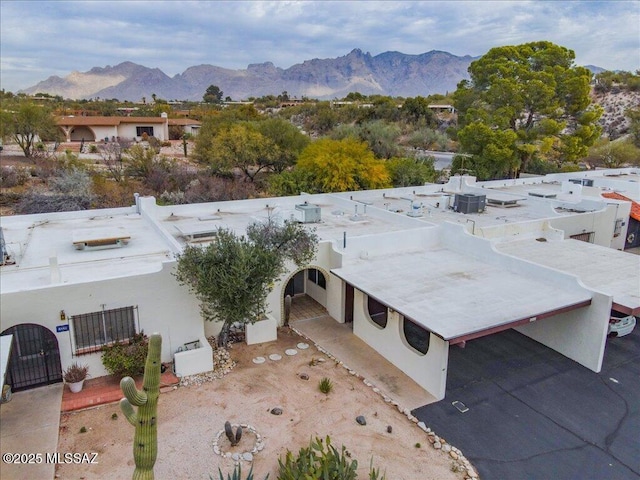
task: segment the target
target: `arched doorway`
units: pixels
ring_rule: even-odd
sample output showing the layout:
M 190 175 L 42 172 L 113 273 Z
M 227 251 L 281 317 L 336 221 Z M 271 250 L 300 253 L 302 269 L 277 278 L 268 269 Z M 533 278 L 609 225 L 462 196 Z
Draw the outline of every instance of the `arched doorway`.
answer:
M 87 142 L 95 142 L 96 140 L 95 135 L 89 127 L 85 126 L 78 126 L 73 128 L 70 135 L 70 140 L 79 142 L 83 140 Z
M 7 374 L 6 383 L 11 386 L 12 391 L 26 390 L 39 386 L 62 382 L 62 371 L 57 337 L 45 327 L 35 324 L 20 324 L 3 331 L 2 335 L 13 335 L 13 344 L 7 368 Z
M 285 325 L 288 320 L 293 321 L 319 317 L 327 315 L 326 304 L 327 273 L 320 268 L 309 267 L 298 271 L 290 276 L 283 290 L 282 297 L 283 307 L 282 309 L 283 321 Z M 287 296 L 291 296 L 291 310 L 287 314 L 287 308 L 285 305 Z

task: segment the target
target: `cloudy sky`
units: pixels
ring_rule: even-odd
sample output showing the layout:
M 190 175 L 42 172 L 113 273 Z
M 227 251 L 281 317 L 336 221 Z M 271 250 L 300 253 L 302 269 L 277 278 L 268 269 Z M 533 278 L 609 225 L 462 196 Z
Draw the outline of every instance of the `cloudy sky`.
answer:
M 70 1 L 0 0 L 0 88 L 14 92 L 34 85 L 52 75 L 63 77 L 70 73 L 130 61 L 152 68 L 157 67 L 170 76 L 181 73 L 191 65 L 208 64 L 234 69 L 245 69 L 249 63 L 273 62 L 278 67 L 287 68 L 308 59 L 341 57 L 357 47 L 374 55 L 387 51 L 418 54 L 434 50 L 446 51 L 456 55 L 480 56 L 493 47 L 547 39 L 575 51 L 577 64 L 632 71 L 640 68 L 640 0 L 598 1 L 308 1 Z

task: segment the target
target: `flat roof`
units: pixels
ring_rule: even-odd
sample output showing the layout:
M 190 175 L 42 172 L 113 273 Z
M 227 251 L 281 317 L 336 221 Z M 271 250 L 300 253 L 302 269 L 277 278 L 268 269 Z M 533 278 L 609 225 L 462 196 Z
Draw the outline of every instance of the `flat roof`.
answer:
M 1 222 L 7 249 L 15 261 L 14 265 L 1 266 L 2 294 L 35 289 L 58 284 L 75 284 L 144 274 L 161 270 L 163 262 L 173 259 L 169 245 L 149 221 L 129 208 L 68 212 L 52 214 L 13 216 L 2 217 Z M 101 237 L 107 232 L 124 232 L 130 237 L 127 244 L 121 247 L 78 250 L 74 244 L 81 231 L 92 237 Z M 52 279 L 56 276 L 51 258 L 57 266 L 59 281 Z
M 542 242 L 532 238 L 526 238 L 512 241 L 506 240 L 495 243 L 496 250 L 507 254 L 578 276 L 586 286 L 612 296 L 615 304 L 632 311 L 634 315 L 640 315 L 640 255 L 619 251 L 614 249 L 572 239 L 560 240 L 548 239 Z
M 530 319 L 557 311 L 583 306 L 591 302 L 591 294 L 585 290 L 563 290 L 553 285 L 509 271 L 502 267 L 483 262 L 445 247 L 440 246 L 417 251 L 360 259 L 352 259 L 343 267 L 331 270 L 335 275 L 442 338 L 449 341 L 501 327 L 507 328 L 512 323 Z

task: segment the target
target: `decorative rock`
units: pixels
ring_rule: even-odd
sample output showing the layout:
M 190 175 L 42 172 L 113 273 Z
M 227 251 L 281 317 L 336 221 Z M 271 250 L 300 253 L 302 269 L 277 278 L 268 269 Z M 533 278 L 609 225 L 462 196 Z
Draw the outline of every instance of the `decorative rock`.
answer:
M 389 425 L 387 427 L 387 433 L 392 433 L 392 427 L 393 426 Z
M 220 450 L 218 446 L 216 444 L 213 449 L 215 454 L 220 454 Z
M 269 354 L 269 359 L 273 361 L 278 361 L 282 359 L 282 356 L 278 354 L 271 354 L 270 356 Z
M 435 441 L 433 445 L 434 448 L 437 449 L 441 449 L 442 447 L 441 443 L 439 441 Z
M 356 375 L 356 371 L 354 370 L 349 370 L 349 373 L 352 375 Z
M 309 348 L 309 344 L 302 342 L 301 342 L 297 344 L 297 348 L 304 350 Z
M 293 356 L 297 354 L 297 350 L 293 349 L 287 349 L 286 351 L 285 349 L 285 354 L 289 356 Z
M 417 423 L 417 426 L 423 430 L 423 431 L 427 431 L 427 428 L 424 422 L 421 421 Z
M 254 364 L 262 364 L 267 360 L 263 357 L 259 356 L 260 357 L 256 357 L 252 360 Z
M 322 363 L 326 361 L 327 360 L 321 357 L 320 356 L 317 360 L 318 363 Z
M 248 452 L 246 452 L 242 454 L 242 459 L 246 461 L 250 462 L 253 460 L 253 456 L 252 453 Z
M 445 444 L 442 446 L 442 450 L 447 453 L 451 451 L 451 446 L 449 444 Z
M 457 460 L 459 458 L 458 454 L 452 451 L 450 453 L 451 458 L 455 460 Z
M 234 461 L 239 461 L 241 457 L 239 453 L 233 453 L 231 457 Z
M 276 415 L 282 415 L 283 411 L 283 409 L 279 407 L 275 407 L 270 410 L 270 412 L 271 414 Z
M 309 375 L 305 373 L 301 373 L 300 375 L 299 373 L 299 378 L 303 380 L 309 380 Z
M 366 425 L 366 420 L 364 416 L 360 415 L 361 416 L 356 417 L 356 422 L 361 425 Z
M 467 470 L 467 474 L 470 478 L 474 479 L 478 477 L 477 473 L 472 469 L 470 468 L 468 469 Z

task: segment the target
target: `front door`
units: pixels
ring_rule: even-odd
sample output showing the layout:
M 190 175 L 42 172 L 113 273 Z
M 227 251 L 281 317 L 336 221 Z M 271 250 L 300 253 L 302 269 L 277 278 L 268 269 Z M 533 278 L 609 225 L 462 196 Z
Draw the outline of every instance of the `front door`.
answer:
M 13 391 L 25 390 L 62 381 L 62 371 L 57 338 L 51 331 L 41 325 L 33 324 L 20 324 L 5 330 L 2 335 L 13 334 L 13 345 L 7 369 L 6 383 L 10 385 Z

